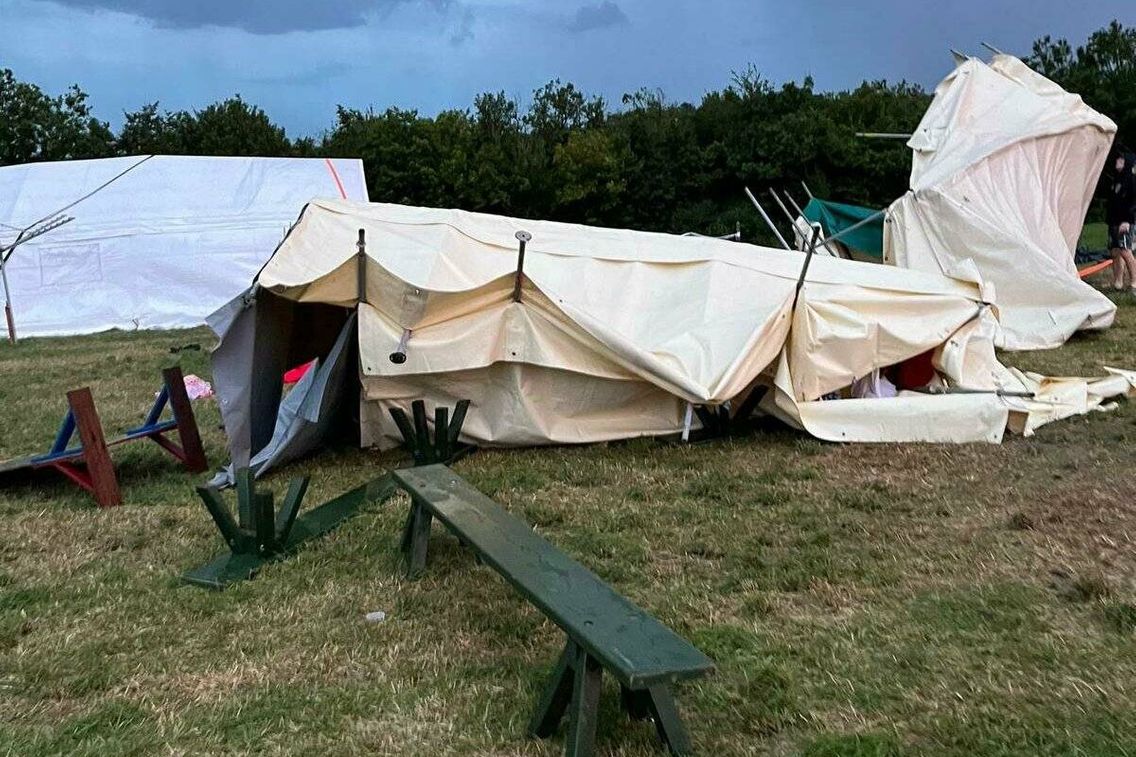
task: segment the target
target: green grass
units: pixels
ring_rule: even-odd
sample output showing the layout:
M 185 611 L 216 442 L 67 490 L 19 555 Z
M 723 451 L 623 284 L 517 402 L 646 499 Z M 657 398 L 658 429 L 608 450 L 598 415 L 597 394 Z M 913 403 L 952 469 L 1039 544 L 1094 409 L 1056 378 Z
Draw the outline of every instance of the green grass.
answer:
M 717 660 L 718 674 L 682 687 L 678 697 L 699 754 L 942 755 L 1134 754 L 1136 748 L 1136 480 L 1132 473 L 1136 408 L 1123 402 L 1118 410 L 1065 421 L 1001 445 L 827 445 L 786 430 L 691 447 L 651 441 L 581 447 L 479 452 L 457 465 L 463 475 Z M 0 754 L 559 754 L 563 743 L 530 741 L 522 735 L 535 698 L 562 641 L 558 630 L 437 528 L 427 574 L 416 583 L 404 580 L 395 556 L 405 500 L 372 507 L 331 536 L 221 594 L 180 585 L 176 576 L 216 554 L 222 544 L 184 473 L 154 446 L 133 445 L 114 451 L 126 505 L 99 512 L 85 495 L 49 474 L 6 483 L 0 498 Z M 203 331 L 103 335 L 0 347 L 0 457 L 47 448 L 62 412 L 64 390 L 90 383 L 108 429 L 137 422 L 151 401 L 161 366 L 179 358 L 185 372 L 208 376 L 207 355 L 169 347 L 210 340 Z M 1076 338 L 1063 350 L 1007 356 L 1010 364 L 1060 375 L 1099 375 L 1102 364 L 1136 366 L 1136 305 L 1122 298 L 1116 327 L 1103 334 Z M 292 474 L 312 473 L 308 503 L 319 503 L 400 463 L 399 454 L 331 449 L 269 477 L 264 485 L 281 493 Z M 602 706 L 598 742 L 605 754 L 657 755 L 653 731 L 620 716 L 610 682 Z M 197 404 L 207 454 L 215 465 L 225 461 L 216 405 Z M 363 614 L 382 609 L 388 620 L 367 625 Z
M 1084 226 L 1078 246 L 1091 250 L 1105 250 L 1108 246 L 1108 229 L 1107 224 L 1102 222 L 1098 223 L 1091 223 Z

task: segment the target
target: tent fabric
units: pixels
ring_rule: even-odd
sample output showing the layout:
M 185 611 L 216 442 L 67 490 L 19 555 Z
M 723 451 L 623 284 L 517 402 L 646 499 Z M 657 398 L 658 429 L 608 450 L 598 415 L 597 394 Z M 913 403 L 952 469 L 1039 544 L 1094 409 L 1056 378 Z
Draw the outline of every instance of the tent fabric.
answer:
M 352 352 L 349 342 L 355 335 L 356 317 L 352 313 L 342 328 L 325 361 L 313 360 L 305 372 L 279 404 L 272 436 L 268 443 L 242 465 L 231 464 L 222 470 L 211 480 L 211 484 L 221 487 L 232 485 L 235 481 L 235 470 L 239 467 L 248 467 L 257 479 L 270 470 L 307 454 L 320 447 L 323 440 L 335 434 L 333 425 L 342 421 L 344 406 L 347 400 L 347 374 L 353 371 L 348 361 Z
M 1082 224 L 1116 127 L 1114 123 L 1010 55 L 996 55 L 990 64 L 967 58 L 937 87 L 934 99 L 907 145 L 914 151 L 909 191 L 890 207 L 884 230 L 884 260 L 901 267 L 950 274 L 964 260 L 973 260 L 985 280 L 993 285 L 1000 314 L 998 345 L 1011 350 L 1059 347 L 1077 330 L 1106 328 L 1114 321 L 1115 305 L 1078 277 L 1073 258 Z
M 833 202 L 812 197 L 802 210 L 804 217 L 810 223 L 820 223 L 824 237 L 829 237 L 842 232 L 878 213 L 878 210 L 842 203 Z M 882 258 L 883 250 L 883 233 L 884 221 L 882 216 L 875 221 L 868 223 L 843 237 L 837 242 L 852 250 L 870 258 L 878 260 Z
M 589 442 L 682 432 L 689 404 L 737 406 L 752 391 L 765 391 L 764 410 L 821 437 L 851 441 L 1000 441 L 1011 411 L 997 389 L 1021 390 L 1021 383 L 996 361 L 997 310 L 989 304 L 990 293 L 971 266 L 961 264 L 955 277 L 815 255 L 798 294 L 804 254 L 718 240 L 510 218 L 451 210 L 319 200 L 310 204 L 259 275 L 253 308 L 272 307 L 231 322 L 259 324 L 253 344 L 221 338 L 225 377 L 217 385 L 247 407 L 233 408 L 221 397 L 227 425 L 234 418 L 234 457 L 254 455 L 268 441 L 256 442 L 256 427 L 272 430 L 265 406 L 247 398 L 277 373 L 251 356 L 282 351 L 272 320 L 280 320 L 279 334 L 302 328 L 303 318 L 281 311 L 279 302 L 292 302 L 294 308 L 334 306 L 358 313 L 360 437 L 365 445 L 394 446 L 400 439 L 388 411 L 422 398 L 430 406 L 473 401 L 462 432 L 466 443 L 507 446 Z M 990 392 L 943 397 L 922 395 L 870 400 L 830 400 L 861 377 L 932 350 L 939 384 Z M 520 303 L 512 299 L 518 260 L 515 232 L 531 233 L 524 260 Z M 389 360 L 408 330 L 404 362 Z M 254 391 L 232 389 L 242 369 Z M 365 245 L 362 257 L 356 245 L 362 230 Z
M 13 242 L 20 229 L 63 210 L 75 220 L 17 247 L 6 265 L 18 333 L 24 337 L 91 333 L 112 328 L 137 329 L 190 327 L 203 323 L 205 317 L 245 289 L 309 200 L 322 196 L 367 200 L 367 190 L 360 160 L 226 157 L 135 156 L 118 158 L 27 164 L 0 168 L 0 247 Z

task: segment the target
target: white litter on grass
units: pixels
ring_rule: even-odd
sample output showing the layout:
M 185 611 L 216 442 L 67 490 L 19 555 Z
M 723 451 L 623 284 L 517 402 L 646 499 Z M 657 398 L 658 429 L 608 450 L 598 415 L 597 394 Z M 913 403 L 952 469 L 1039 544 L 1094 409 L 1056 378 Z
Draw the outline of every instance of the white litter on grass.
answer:
M 379 610 L 365 614 L 365 619 L 367 623 L 378 623 L 383 622 L 386 618 L 386 612 Z
M 187 394 L 190 400 L 195 400 L 214 396 L 213 390 L 209 382 L 194 374 L 183 377 Z

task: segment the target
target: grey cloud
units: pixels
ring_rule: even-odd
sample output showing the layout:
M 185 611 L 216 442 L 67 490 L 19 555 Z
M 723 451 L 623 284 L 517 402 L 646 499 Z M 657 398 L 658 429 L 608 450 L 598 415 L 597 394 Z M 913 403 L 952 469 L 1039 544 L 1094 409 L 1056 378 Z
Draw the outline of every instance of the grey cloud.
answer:
M 468 8 L 464 8 L 461 13 L 454 31 L 450 38 L 450 44 L 456 47 L 461 45 L 468 41 L 473 39 L 473 26 L 475 18 L 472 10 Z
M 582 32 L 591 30 L 628 24 L 629 20 L 620 7 L 611 0 L 604 0 L 598 4 L 581 6 L 568 24 L 568 28 L 573 31 Z
M 213 26 L 239 29 L 256 34 L 270 35 L 296 31 L 311 31 L 357 27 L 365 24 L 368 16 L 388 11 L 401 4 L 417 1 L 441 10 L 447 10 L 454 0 L 326 0 L 322 2 L 309 0 L 50 0 L 56 4 L 80 9 L 117 11 L 146 19 L 162 27 L 187 29 Z

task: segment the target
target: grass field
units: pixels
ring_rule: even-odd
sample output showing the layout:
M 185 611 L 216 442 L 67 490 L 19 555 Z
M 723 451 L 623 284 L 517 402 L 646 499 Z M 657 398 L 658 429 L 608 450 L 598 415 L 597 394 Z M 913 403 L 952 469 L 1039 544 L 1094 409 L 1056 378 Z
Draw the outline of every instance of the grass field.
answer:
M 685 447 L 650 441 L 571 448 L 478 452 L 456 466 L 464 476 L 717 660 L 718 674 L 680 689 L 679 700 L 699 754 L 918 755 L 1133 755 L 1136 745 L 1136 406 L 1123 403 L 1117 411 L 1064 421 L 999 446 L 829 445 L 787 430 L 768 430 L 730 441 Z M 408 583 L 395 562 L 404 500 L 378 505 L 296 556 L 221 594 L 180 585 L 176 577 L 219 551 L 223 544 L 191 488 L 196 482 L 154 447 L 132 446 L 114 452 L 126 501 L 122 508 L 98 512 L 86 496 L 50 475 L 8 484 L 0 491 L 0 752 L 21 756 L 67 754 L 560 754 L 563 743 L 527 741 L 523 730 L 543 677 L 562 644 L 558 630 L 436 528 L 426 577 Z M 209 376 L 206 354 L 168 348 L 210 340 L 204 331 L 105 335 L 0 346 L 0 458 L 47 447 L 60 417 L 65 389 L 90 383 L 108 429 L 136 422 L 149 406 L 161 366 L 179 359 L 186 372 Z M 1008 356 L 1009 363 L 1055 375 L 1096 375 L 1104 364 L 1136 367 L 1136 302 L 1122 297 L 1116 327 L 1051 352 Z M 308 503 L 318 503 L 400 463 L 400 455 L 331 449 L 266 480 L 278 494 L 299 471 L 314 476 Z M 602 706 L 598 743 L 607 754 L 656 754 L 652 730 L 621 718 L 610 688 Z M 196 405 L 212 464 L 225 462 L 217 408 L 206 400 Z M 387 621 L 368 625 L 363 615 L 384 609 Z

